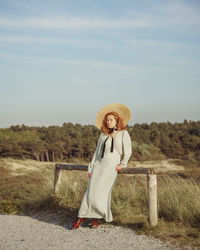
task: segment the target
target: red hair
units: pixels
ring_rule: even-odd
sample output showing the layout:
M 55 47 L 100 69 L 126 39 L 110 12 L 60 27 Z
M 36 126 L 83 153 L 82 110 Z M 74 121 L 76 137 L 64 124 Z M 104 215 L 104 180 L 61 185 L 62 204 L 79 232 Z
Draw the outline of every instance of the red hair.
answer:
M 113 112 L 108 112 L 110 113 L 106 113 L 102 122 L 102 125 L 100 130 L 105 134 L 109 134 L 109 130 L 107 126 L 106 120 L 107 120 L 108 115 L 112 115 L 113 116 L 117 123 L 116 125 L 116 129 L 119 131 L 121 130 L 125 130 L 125 128 L 122 118 L 117 114 L 119 113 Z

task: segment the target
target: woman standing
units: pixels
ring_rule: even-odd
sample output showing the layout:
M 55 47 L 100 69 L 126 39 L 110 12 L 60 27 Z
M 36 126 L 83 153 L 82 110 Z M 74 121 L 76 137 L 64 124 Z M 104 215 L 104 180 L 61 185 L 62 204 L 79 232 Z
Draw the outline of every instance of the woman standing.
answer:
M 113 218 L 111 210 L 111 192 L 117 176 L 118 171 L 126 167 L 129 159 L 132 153 L 132 147 L 130 135 L 125 128 L 130 118 L 130 111 L 125 105 L 118 103 L 113 103 L 105 106 L 97 113 L 96 120 L 96 127 L 102 132 L 99 137 L 95 153 L 88 167 L 88 175 L 90 179 L 79 209 L 77 220 L 72 224 L 72 229 L 77 229 L 83 220 L 83 218 L 92 218 L 92 227 L 98 227 L 98 218 L 104 218 L 106 222 L 111 222 Z M 123 159 L 121 159 L 122 153 L 124 153 Z

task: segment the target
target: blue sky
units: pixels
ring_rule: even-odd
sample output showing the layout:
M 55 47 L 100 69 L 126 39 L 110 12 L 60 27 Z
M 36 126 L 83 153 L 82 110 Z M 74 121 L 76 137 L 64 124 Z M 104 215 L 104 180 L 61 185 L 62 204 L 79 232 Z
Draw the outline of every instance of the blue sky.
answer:
M 89 0 L 80 1 L 56 0 L 0 0 L 0 127 L 8 127 L 13 124 L 22 124 L 38 126 L 61 125 L 65 122 L 69 122 L 85 124 L 95 124 L 95 117 L 98 110 L 106 104 L 116 102 L 122 103 L 128 106 L 132 115 L 129 124 L 159 122 L 181 122 L 185 119 L 195 121 L 200 120 L 200 0 L 183 1 L 153 0 L 109 0 L 105 1 Z

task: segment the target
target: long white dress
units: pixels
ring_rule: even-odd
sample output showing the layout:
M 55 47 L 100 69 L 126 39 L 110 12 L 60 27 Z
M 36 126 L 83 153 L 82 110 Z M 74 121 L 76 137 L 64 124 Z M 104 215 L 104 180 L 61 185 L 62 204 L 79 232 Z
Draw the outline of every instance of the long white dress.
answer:
M 96 150 L 90 163 L 88 167 L 88 171 L 91 175 L 89 181 L 88 186 L 83 197 L 80 208 L 79 207 L 78 217 L 83 218 L 104 218 L 108 222 L 113 220 L 111 209 L 111 192 L 117 176 L 116 165 L 121 164 L 125 168 L 132 153 L 132 148 L 131 139 L 129 134 L 127 130 L 121 130 L 115 135 L 113 142 L 113 152 L 111 152 L 111 144 L 112 140 L 110 136 L 102 133 L 100 134 L 97 145 Z M 102 154 L 102 150 L 103 144 L 107 137 L 106 145 L 103 158 L 101 158 Z M 123 151 L 123 159 L 121 159 L 122 153 Z

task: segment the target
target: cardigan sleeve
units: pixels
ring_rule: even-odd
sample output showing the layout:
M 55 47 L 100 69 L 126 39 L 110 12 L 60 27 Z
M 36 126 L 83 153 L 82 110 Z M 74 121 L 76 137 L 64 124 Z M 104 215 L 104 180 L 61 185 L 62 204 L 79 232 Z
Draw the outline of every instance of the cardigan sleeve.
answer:
M 101 143 L 101 138 L 102 134 L 100 134 L 97 144 L 97 146 L 92 159 L 88 166 L 87 172 L 90 173 L 91 173 L 92 169 L 94 165 L 95 160 L 99 151 Z
M 122 145 L 124 149 L 124 156 L 120 163 L 120 166 L 121 164 L 123 168 L 127 167 L 127 165 L 132 153 L 132 145 L 131 138 L 127 130 L 124 130 L 122 138 Z

